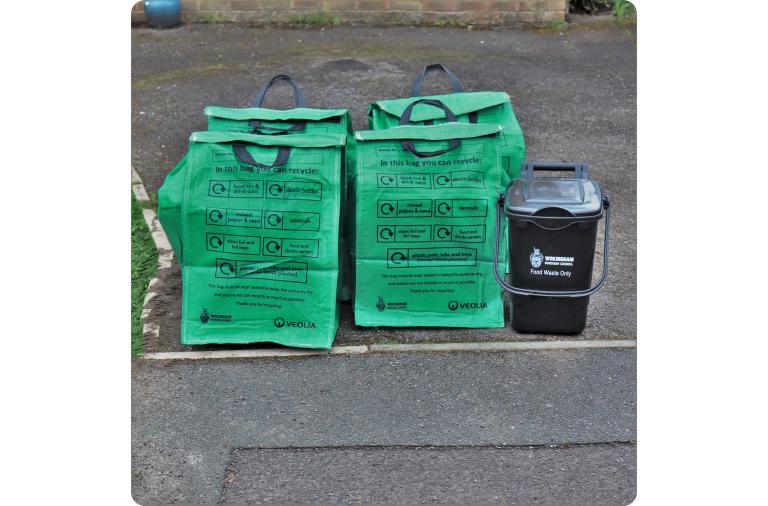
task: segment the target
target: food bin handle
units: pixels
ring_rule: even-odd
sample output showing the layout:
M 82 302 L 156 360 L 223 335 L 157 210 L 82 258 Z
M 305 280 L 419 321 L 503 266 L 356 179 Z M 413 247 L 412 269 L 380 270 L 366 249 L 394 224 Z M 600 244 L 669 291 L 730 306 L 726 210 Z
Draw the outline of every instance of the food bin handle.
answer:
M 563 291 L 526 289 L 515 287 L 505 281 L 504 276 L 499 273 L 499 259 L 500 247 L 501 227 L 504 220 L 504 194 L 502 193 L 497 203 L 497 211 L 495 231 L 495 252 L 493 260 L 493 269 L 495 278 L 498 284 L 506 291 L 514 294 L 528 296 L 557 297 L 569 297 L 573 298 L 589 296 L 598 291 L 605 284 L 608 274 L 609 240 L 610 224 L 610 203 L 607 196 L 603 196 L 603 207 L 606 211 L 605 229 L 603 251 L 603 267 L 602 274 L 598 282 L 591 288 L 584 290 Z
M 524 164 L 521 175 L 521 178 L 530 179 L 535 178 L 534 171 L 574 171 L 576 179 L 588 179 L 588 164 L 584 163 L 548 162 L 528 162 Z

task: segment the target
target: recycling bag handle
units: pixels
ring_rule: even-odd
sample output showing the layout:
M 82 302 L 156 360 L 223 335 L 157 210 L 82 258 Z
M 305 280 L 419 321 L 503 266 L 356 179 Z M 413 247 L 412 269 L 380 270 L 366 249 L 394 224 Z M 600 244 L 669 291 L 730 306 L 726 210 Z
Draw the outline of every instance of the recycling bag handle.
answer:
M 610 203 L 608 197 L 604 195 L 603 202 L 603 207 L 606 211 L 605 229 L 603 251 L 603 267 L 602 274 L 598 282 L 590 288 L 585 290 L 562 291 L 550 290 L 542 290 L 526 289 L 515 287 L 505 281 L 503 275 L 499 273 L 499 261 L 501 228 L 504 218 L 503 208 L 504 206 L 504 194 L 501 195 L 497 203 L 497 211 L 495 231 L 495 251 L 493 259 L 493 273 L 498 284 L 506 291 L 514 294 L 528 296 L 557 297 L 568 297 L 572 298 L 583 297 L 591 295 L 598 291 L 606 282 L 608 274 L 609 240 L 610 224 Z
M 298 84 L 289 76 L 284 74 L 280 74 L 273 77 L 263 85 L 251 104 L 251 107 L 261 107 L 264 100 L 269 89 L 279 81 L 283 80 L 288 82 L 293 87 L 295 102 L 295 107 L 304 107 L 304 96 L 302 91 Z
M 290 148 L 283 146 L 279 147 L 275 161 L 270 165 L 260 163 L 255 161 L 251 155 L 247 150 L 245 144 L 239 143 L 233 143 L 233 151 L 236 157 L 242 162 L 257 167 L 266 169 L 283 165 L 287 163 L 290 153 Z
M 460 139 L 451 139 L 449 142 L 449 147 L 439 150 L 428 152 L 418 151 L 415 146 L 412 140 L 402 140 L 401 144 L 404 149 L 412 153 L 420 158 L 425 158 L 437 156 L 451 151 L 459 147 L 461 143 Z
M 409 123 L 413 110 L 417 104 L 421 104 L 430 105 L 442 109 L 445 114 L 446 121 L 451 122 L 456 122 L 456 115 L 442 101 L 435 99 L 418 99 L 409 104 L 403 112 L 399 120 L 399 125 L 405 125 Z
M 576 179 L 588 179 L 588 164 L 584 163 L 574 163 L 542 162 L 529 162 L 524 164 L 521 174 L 521 178 L 529 179 L 534 177 L 534 171 L 574 171 Z
M 409 123 L 414 107 L 419 104 L 429 105 L 440 108 L 444 111 L 447 122 L 456 122 L 456 116 L 442 101 L 434 99 L 420 99 L 412 102 L 408 106 L 403 112 L 399 121 L 399 125 L 405 125 Z M 404 149 L 412 153 L 418 157 L 423 158 L 437 156 L 453 150 L 460 146 L 462 140 L 458 139 L 450 139 L 448 148 L 429 152 L 418 151 L 412 140 L 402 140 L 401 144 Z
M 265 135 L 281 135 L 306 130 L 306 121 L 299 121 L 289 127 L 285 128 L 264 125 L 260 120 L 251 120 L 250 125 L 252 129 L 251 133 Z
M 432 71 L 443 71 L 448 77 L 451 83 L 454 92 L 463 92 L 464 89 L 456 75 L 443 65 L 438 63 L 425 66 L 421 70 L 417 75 L 412 85 L 411 92 L 412 97 L 420 96 L 424 80 L 427 74 Z

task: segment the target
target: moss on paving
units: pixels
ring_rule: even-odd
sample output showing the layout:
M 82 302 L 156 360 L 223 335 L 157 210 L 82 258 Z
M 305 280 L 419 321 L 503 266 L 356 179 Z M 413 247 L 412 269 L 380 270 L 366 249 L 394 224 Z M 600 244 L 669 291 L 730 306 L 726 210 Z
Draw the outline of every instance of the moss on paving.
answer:
M 155 274 L 157 263 L 157 252 L 150 231 L 145 222 L 142 212 L 142 207 L 131 193 L 131 324 L 132 331 L 131 342 L 131 352 L 134 356 L 142 353 L 142 333 L 141 314 L 148 283 Z
M 133 80 L 132 85 L 132 89 L 142 89 L 152 85 L 160 84 L 168 81 L 172 81 L 194 76 L 215 74 L 230 71 L 233 67 L 222 64 L 210 64 L 212 65 L 198 66 L 172 70 L 159 74 L 142 77 Z M 245 68 L 245 65 L 237 65 L 236 68 Z

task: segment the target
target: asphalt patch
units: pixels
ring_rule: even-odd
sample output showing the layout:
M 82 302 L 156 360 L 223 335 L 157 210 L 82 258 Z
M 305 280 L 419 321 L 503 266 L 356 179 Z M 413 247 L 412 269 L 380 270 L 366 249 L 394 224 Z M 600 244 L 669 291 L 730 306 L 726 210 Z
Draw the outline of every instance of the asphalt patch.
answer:
M 401 353 L 283 359 L 212 361 L 149 361 L 138 359 L 133 362 L 132 448 L 134 497 L 140 504 L 215 503 L 219 496 L 233 448 L 343 447 L 356 446 L 561 446 L 636 441 L 636 351 L 627 349 L 503 353 Z M 346 476 L 373 471 L 364 466 L 337 469 Z M 263 470 L 295 477 L 294 467 Z M 590 504 L 590 501 L 564 501 L 568 504 Z
M 488 503 L 519 504 L 567 504 L 622 505 L 631 503 L 636 494 L 636 449 L 634 444 L 601 444 L 561 448 L 449 447 L 400 448 L 396 447 L 275 449 L 238 449 L 234 451 L 220 499 L 222 504 L 327 503 L 397 504 L 432 503 L 483 504 Z
M 319 67 L 320 70 L 331 72 L 366 71 L 372 67 L 371 66 L 361 61 L 354 59 L 339 59 L 322 63 Z

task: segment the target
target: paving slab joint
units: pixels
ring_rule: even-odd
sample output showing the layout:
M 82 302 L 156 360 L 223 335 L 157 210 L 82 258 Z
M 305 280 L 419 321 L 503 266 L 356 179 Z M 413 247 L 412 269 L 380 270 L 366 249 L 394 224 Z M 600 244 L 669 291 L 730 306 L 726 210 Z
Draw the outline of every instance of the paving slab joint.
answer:
M 504 449 L 567 449 L 589 447 L 612 446 L 625 446 L 638 444 L 636 439 L 617 439 L 619 440 L 572 442 L 546 443 L 534 444 L 506 444 L 502 443 L 496 444 L 489 443 L 473 444 L 436 444 L 432 443 L 414 444 L 352 444 L 293 446 L 241 446 L 234 448 L 230 455 L 233 458 L 236 452 L 262 450 L 344 450 L 391 449 L 407 450 L 414 449 L 481 449 L 485 448 Z

